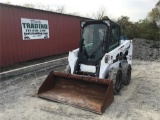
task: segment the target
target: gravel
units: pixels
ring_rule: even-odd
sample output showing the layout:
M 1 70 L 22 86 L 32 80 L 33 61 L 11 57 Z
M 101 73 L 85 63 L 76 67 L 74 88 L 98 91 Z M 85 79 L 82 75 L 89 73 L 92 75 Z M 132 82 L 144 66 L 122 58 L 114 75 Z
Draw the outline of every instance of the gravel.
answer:
M 137 59 L 147 61 L 156 61 L 160 62 L 160 41 L 156 41 L 141 39 L 133 39 L 133 59 Z
M 148 120 L 159 120 L 160 116 L 160 86 L 160 64 L 157 62 L 133 60 L 132 71 L 132 76 L 131 83 L 127 86 L 123 86 L 120 94 L 115 96 L 114 102 L 108 107 L 103 115 L 98 115 L 94 113 L 80 109 L 67 105 L 60 103 L 49 101 L 44 99 L 38 98 L 37 93 L 38 89 L 41 85 L 45 79 L 49 72 L 49 71 L 42 74 L 37 74 L 25 76 L 21 76 L 2 81 L 0 81 L 0 97 L 1 95 L 0 104 L 0 120 L 41 120 L 100 120 L 118 120 L 116 119 L 122 120 L 126 119 L 131 120 L 143 119 Z M 60 71 L 64 70 L 65 66 L 60 68 L 55 69 L 56 71 Z

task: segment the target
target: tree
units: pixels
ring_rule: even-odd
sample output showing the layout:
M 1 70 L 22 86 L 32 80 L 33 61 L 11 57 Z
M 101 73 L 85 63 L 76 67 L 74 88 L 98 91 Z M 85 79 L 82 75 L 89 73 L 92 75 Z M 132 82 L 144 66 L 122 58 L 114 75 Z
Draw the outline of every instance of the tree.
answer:
M 37 3 L 35 6 L 36 9 L 47 10 L 49 6 L 46 6 L 40 3 Z
M 128 25 L 130 25 L 129 17 L 127 16 L 122 16 L 119 18 L 118 19 L 117 23 L 119 23 L 121 27 L 121 32 L 124 34 L 126 32 Z
M 134 38 L 135 34 L 135 29 L 136 29 L 134 25 L 130 20 L 129 22 L 129 17 L 127 16 L 121 16 L 120 19 L 119 17 L 117 22 L 120 26 L 121 30 L 121 34 L 124 35 L 128 36 L 128 38 Z
M 136 37 L 141 38 L 152 40 L 160 40 L 159 28 L 158 27 L 155 21 L 153 22 L 151 22 L 147 19 L 143 19 L 145 20 L 141 20 L 138 22 L 134 23 L 134 27 L 137 29 L 134 29 L 133 33 L 134 32 Z
M 148 13 L 148 19 L 152 22 L 156 21 L 157 22 L 159 23 L 160 21 L 160 10 L 159 12 L 158 8 L 154 8 L 153 10 L 152 8 L 152 11 Z
M 21 5 L 25 7 L 39 9 L 49 11 L 54 11 L 48 6 L 50 5 L 44 5 L 40 3 L 39 3 L 35 5 L 31 3 L 24 3 L 26 4 Z
M 59 13 L 66 13 L 66 11 L 65 6 L 61 6 L 59 7 L 55 10 L 55 11 Z
M 31 8 L 35 8 L 35 5 L 31 3 L 26 3 L 22 5 L 25 7 Z
M 9 1 L 3 3 L 10 5 L 11 5 L 11 2 Z
M 104 7 L 100 7 L 102 8 L 98 8 L 100 9 L 96 12 L 92 13 L 93 18 L 100 20 L 105 16 L 107 16 L 106 10 L 107 11 Z
M 75 12 L 71 13 L 66 13 L 74 16 L 81 16 L 78 12 Z
M 151 12 L 149 12 L 147 17 L 150 23 L 150 27 L 151 27 L 149 30 L 153 29 L 152 30 L 153 33 L 151 34 L 154 34 L 155 37 L 153 38 L 156 40 L 160 40 L 160 1 L 157 1 L 159 2 L 155 5 L 155 9 L 154 7 Z

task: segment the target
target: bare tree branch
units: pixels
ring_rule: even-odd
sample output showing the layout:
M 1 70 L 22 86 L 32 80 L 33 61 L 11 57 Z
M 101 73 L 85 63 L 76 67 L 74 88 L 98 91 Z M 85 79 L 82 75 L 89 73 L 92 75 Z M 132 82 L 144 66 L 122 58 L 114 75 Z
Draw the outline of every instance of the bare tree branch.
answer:
M 55 10 L 56 12 L 61 13 L 66 13 L 66 11 L 65 6 L 61 6 L 56 9 L 58 10 Z
M 100 20 L 101 19 L 105 16 L 107 16 L 107 11 L 104 7 L 102 7 L 100 8 L 99 9 L 97 12 L 92 13 L 93 18 Z
M 21 6 L 24 6 L 30 8 L 35 8 L 35 5 L 31 3 L 26 3 Z
M 3 3 L 10 5 L 13 4 L 9 1 L 7 1 Z

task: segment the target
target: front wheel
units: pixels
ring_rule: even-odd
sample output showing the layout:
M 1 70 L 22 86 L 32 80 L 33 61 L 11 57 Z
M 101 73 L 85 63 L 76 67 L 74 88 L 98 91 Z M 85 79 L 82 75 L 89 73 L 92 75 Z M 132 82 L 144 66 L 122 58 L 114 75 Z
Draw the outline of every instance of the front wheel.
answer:
M 122 83 L 122 71 L 119 69 L 117 72 L 116 76 L 115 85 L 115 89 L 117 93 L 119 93 L 121 89 Z
M 118 70 L 112 69 L 109 74 L 109 77 L 107 77 L 113 81 L 113 84 L 114 94 L 119 94 L 120 90 L 121 90 L 122 82 L 122 71 L 123 70 L 119 69 Z

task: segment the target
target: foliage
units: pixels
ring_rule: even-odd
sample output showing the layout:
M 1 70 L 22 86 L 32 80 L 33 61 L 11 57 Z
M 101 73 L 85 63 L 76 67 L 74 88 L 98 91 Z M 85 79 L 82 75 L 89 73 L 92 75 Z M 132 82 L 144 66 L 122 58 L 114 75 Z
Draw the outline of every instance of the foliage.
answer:
M 152 11 L 148 13 L 148 17 L 151 22 L 158 21 L 156 22 L 160 21 L 160 10 L 159 12 L 158 8 L 154 8 L 153 10 L 152 8 Z
M 152 11 L 149 12 L 147 18 L 134 23 L 129 20 L 129 17 L 125 16 L 121 16 L 118 20 L 117 22 L 120 24 L 122 36 L 123 35 L 129 36 L 127 37 L 131 39 L 134 38 L 143 38 L 151 40 L 155 40 L 160 41 L 160 11 L 158 7 L 160 7 L 160 6 L 158 6 L 154 8 L 153 7 Z
M 160 40 L 160 29 L 157 24 L 156 21 L 152 21 L 151 23 L 148 19 L 141 20 L 138 22 L 132 23 L 134 22 L 129 21 L 129 17 L 125 16 L 121 16 L 118 20 L 117 23 L 119 23 L 121 28 L 121 34 L 124 35 L 129 36 L 127 37 L 131 39 L 134 38 L 143 38 L 151 40 Z
M 160 31 L 160 30 L 157 25 L 156 22 L 156 21 L 151 22 L 146 19 L 141 21 L 137 24 L 140 35 L 139 33 L 139 37 L 152 40 L 160 40 L 160 35 L 158 35 Z

